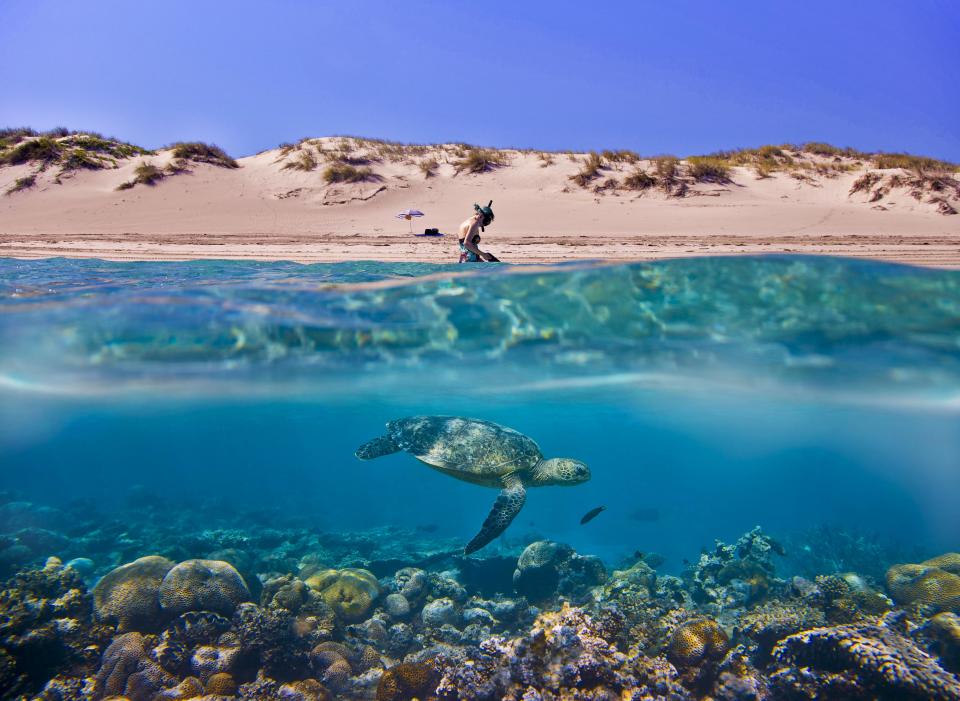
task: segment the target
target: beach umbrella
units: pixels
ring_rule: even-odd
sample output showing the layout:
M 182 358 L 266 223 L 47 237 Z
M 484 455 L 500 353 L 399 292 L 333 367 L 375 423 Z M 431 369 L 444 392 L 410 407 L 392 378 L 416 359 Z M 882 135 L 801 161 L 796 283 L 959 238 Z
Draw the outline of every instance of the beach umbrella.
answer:
M 404 219 L 410 222 L 410 233 L 412 233 L 412 219 L 416 217 L 421 217 L 425 215 L 422 211 L 414 209 L 406 209 L 396 214 L 396 218 L 400 219 Z

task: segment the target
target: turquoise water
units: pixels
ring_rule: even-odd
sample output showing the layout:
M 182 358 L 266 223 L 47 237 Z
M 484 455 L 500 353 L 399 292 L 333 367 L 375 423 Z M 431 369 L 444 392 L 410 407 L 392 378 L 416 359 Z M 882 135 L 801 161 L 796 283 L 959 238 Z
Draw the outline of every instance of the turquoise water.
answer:
M 662 553 L 665 571 L 678 572 L 718 538 L 729 542 L 755 525 L 794 545 L 822 525 L 931 555 L 956 546 L 960 533 L 960 273 L 833 258 L 745 257 L 677 260 L 643 264 L 542 267 L 485 266 L 464 275 L 462 266 L 364 263 L 313 265 L 241 262 L 117 263 L 72 260 L 0 261 L 0 472 L 3 488 L 25 500 L 55 506 L 86 500 L 104 510 L 123 502 L 135 486 L 195 516 L 198 530 L 216 513 L 266 508 L 330 532 L 403 525 L 459 545 L 475 534 L 495 497 L 495 491 L 446 478 L 401 453 L 361 464 L 352 452 L 394 418 L 415 414 L 448 414 L 483 418 L 515 428 L 536 440 L 547 457 L 568 455 L 588 463 L 594 478 L 583 486 L 529 489 L 526 506 L 504 536 L 479 554 L 514 551 L 537 537 L 560 541 L 616 564 L 637 551 Z M 579 517 L 599 504 L 608 508 L 583 527 Z

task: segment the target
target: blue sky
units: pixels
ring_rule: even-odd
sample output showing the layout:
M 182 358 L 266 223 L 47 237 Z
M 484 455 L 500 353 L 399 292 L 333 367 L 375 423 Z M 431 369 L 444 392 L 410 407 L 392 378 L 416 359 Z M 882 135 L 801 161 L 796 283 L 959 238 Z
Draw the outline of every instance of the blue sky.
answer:
M 235 155 L 245 155 L 305 136 L 354 134 L 417 142 L 460 141 L 486 145 L 565 149 L 629 148 L 648 155 L 663 153 L 687 155 L 740 146 L 819 140 L 870 150 L 904 150 L 960 162 L 960 4 L 951 0 L 806 0 L 799 2 L 768 0 L 621 2 L 373 2 L 247 1 L 0 0 L 0 125 L 93 129 L 150 147 L 185 139 L 216 142 Z

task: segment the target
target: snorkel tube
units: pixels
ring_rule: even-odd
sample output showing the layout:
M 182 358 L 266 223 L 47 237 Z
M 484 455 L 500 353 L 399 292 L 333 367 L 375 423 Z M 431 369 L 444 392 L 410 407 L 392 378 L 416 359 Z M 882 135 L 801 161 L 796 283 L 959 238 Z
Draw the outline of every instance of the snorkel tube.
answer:
M 481 231 L 485 231 L 485 226 L 488 226 L 494 219 L 494 214 L 491 208 L 493 200 L 490 200 L 487 206 L 483 207 L 475 203 L 474 206 L 475 212 L 482 214 L 481 227 Z

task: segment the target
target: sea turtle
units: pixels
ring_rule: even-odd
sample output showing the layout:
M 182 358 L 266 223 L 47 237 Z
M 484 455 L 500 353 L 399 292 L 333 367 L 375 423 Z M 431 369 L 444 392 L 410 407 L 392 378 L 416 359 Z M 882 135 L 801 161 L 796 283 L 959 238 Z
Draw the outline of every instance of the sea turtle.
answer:
M 360 460 L 367 460 L 404 450 L 425 464 L 451 477 L 483 486 L 502 488 L 480 531 L 465 547 L 465 555 L 479 550 L 505 530 L 523 506 L 526 486 L 577 485 L 590 479 L 590 470 L 583 462 L 566 458 L 543 459 L 540 449 L 532 439 L 514 430 L 485 420 L 448 416 L 413 416 L 388 422 L 386 435 L 373 439 L 358 448 L 355 454 Z

